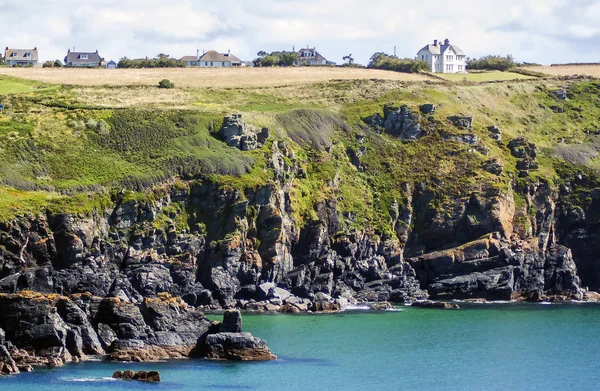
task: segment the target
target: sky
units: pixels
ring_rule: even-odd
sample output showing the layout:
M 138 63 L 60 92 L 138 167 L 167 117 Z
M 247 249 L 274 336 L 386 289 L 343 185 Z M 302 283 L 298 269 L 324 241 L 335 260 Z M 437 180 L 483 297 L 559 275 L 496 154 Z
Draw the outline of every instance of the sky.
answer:
M 67 49 L 82 51 L 98 51 L 106 59 L 153 57 L 162 52 L 177 58 L 211 49 L 223 52 L 229 50 L 243 60 L 253 60 L 258 51 L 290 50 L 308 46 L 314 48 L 329 60 L 342 63 L 342 57 L 351 53 L 357 63 L 367 64 L 371 55 L 376 52 L 394 53 L 394 46 L 398 56 L 414 58 L 418 50 L 435 39 L 442 40 L 447 38 L 474 59 L 489 54 L 511 54 L 519 61 L 547 64 L 574 62 L 600 62 L 600 0 L 270 0 L 0 0 L 0 46 L 15 48 L 38 48 L 41 60 L 64 59 Z

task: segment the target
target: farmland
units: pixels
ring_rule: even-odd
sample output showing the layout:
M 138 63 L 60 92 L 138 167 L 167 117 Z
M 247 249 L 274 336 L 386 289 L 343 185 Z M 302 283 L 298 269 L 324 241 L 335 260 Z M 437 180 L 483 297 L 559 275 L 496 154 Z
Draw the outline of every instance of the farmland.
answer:
M 309 67 L 279 68 L 270 68 L 189 69 L 173 68 L 149 69 L 120 69 L 112 70 L 102 69 L 6 68 L 0 68 L 0 75 L 11 76 L 48 83 L 88 86 L 105 86 L 156 85 L 160 79 L 170 79 L 176 86 L 193 88 L 208 87 L 244 87 L 273 86 L 325 82 L 331 80 L 353 80 L 376 79 L 395 81 L 419 81 L 436 80 L 426 75 L 401 73 L 389 71 L 353 68 Z

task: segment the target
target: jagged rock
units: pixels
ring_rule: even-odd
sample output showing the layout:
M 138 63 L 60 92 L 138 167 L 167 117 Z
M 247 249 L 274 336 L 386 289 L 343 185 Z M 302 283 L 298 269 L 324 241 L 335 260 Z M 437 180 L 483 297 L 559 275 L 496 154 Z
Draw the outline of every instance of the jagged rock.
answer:
M 454 303 L 443 302 L 427 301 L 419 301 L 411 303 L 411 306 L 420 308 L 435 309 L 458 309 L 460 308 L 458 304 Z
M 567 91 L 563 89 L 559 89 L 551 92 L 551 93 L 556 99 L 561 100 L 566 100 L 568 96 Z
M 460 143 L 471 145 L 477 145 L 478 143 L 478 137 L 474 134 L 446 134 L 442 136 L 443 139 Z
M 488 129 L 490 138 L 491 138 L 499 142 L 502 141 L 502 133 L 500 129 L 496 126 L 489 126 Z
M 386 104 L 383 109 L 384 115 L 376 114 L 370 117 L 364 119 L 364 122 L 375 129 L 379 129 L 391 135 L 404 140 L 414 140 L 424 136 L 427 133 L 421 130 L 421 118 L 419 114 L 412 111 L 409 107 L 405 105 L 398 107 L 391 104 Z
M 242 318 L 241 314 L 239 310 L 229 310 L 224 313 L 223 322 L 219 326 L 219 332 L 228 332 L 235 333 L 242 332 Z
M 539 166 L 537 162 L 529 158 L 526 158 L 518 161 L 516 166 L 518 170 L 537 170 Z
M 502 133 L 500 128 L 496 126 L 489 126 L 488 129 L 489 132 L 493 134 L 496 134 L 501 135 Z
M 501 175 L 503 171 L 504 166 L 498 158 L 494 158 L 492 159 L 487 161 L 483 163 L 483 169 L 495 175 Z
M 395 308 L 391 303 L 387 302 L 380 302 L 378 303 L 369 303 L 369 308 L 374 311 L 383 311 L 394 310 Z
M 199 338 L 196 345 L 189 355 L 191 358 L 203 358 L 211 360 L 255 361 L 260 361 L 275 360 L 277 357 L 271 353 L 264 341 L 251 335 L 250 333 L 242 332 L 241 327 L 242 322 L 239 310 L 229 312 L 225 317 L 223 323 L 216 322 L 210 327 L 208 331 Z M 238 324 L 240 332 L 221 332 L 221 325 L 226 322 L 224 329 L 238 329 Z M 232 327 L 231 322 L 236 324 Z
M 219 132 L 219 134 L 228 145 L 245 151 L 249 150 L 253 150 L 265 144 L 269 136 L 269 130 L 266 128 L 259 129 L 247 124 L 242 121 L 242 114 L 234 114 L 225 118 Z
M 528 157 L 534 160 L 537 156 L 537 148 L 535 144 L 528 142 L 528 140 L 522 137 L 520 137 L 510 141 L 508 144 L 508 148 L 509 148 L 513 156 L 517 158 L 526 158 Z
M 473 118 L 468 116 L 452 116 L 448 117 L 448 119 L 456 128 L 464 130 L 467 130 L 471 128 L 473 123 Z
M 437 106 L 434 104 L 424 104 L 420 106 L 420 112 L 426 115 L 429 115 L 434 114 L 437 109 Z
M 0 374 L 15 374 L 20 372 L 19 368 L 4 345 L 0 345 Z

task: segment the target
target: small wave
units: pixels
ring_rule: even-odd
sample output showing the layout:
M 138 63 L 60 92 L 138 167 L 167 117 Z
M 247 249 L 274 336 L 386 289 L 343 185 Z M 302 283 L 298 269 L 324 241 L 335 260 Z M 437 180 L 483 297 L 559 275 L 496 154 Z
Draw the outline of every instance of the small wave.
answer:
M 91 377 L 85 377 L 83 378 L 62 378 L 61 380 L 68 382 L 99 382 L 112 381 L 116 381 L 117 379 L 110 377 L 95 378 Z
M 370 306 L 366 305 L 351 305 L 344 308 L 343 311 L 366 311 L 371 310 Z
M 551 305 L 554 303 L 546 301 L 543 301 L 538 304 L 543 305 Z
M 388 309 L 383 310 L 386 312 L 399 312 L 403 311 L 403 309 L 395 308 L 390 308 Z

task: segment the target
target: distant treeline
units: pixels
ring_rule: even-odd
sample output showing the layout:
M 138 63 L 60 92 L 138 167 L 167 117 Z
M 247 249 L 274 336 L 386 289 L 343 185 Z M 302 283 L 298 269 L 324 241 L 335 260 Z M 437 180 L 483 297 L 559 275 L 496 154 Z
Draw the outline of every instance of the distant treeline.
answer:
M 562 64 L 551 64 L 552 67 L 569 66 L 582 66 L 586 65 L 595 66 L 599 66 L 600 64 L 600 63 L 566 63 Z
M 507 71 L 519 65 L 513 59 L 512 55 L 503 56 L 497 55 L 490 55 L 475 59 L 467 59 L 467 70 L 484 70 Z
M 276 51 L 269 53 L 260 50 L 257 54 L 257 58 L 253 60 L 254 66 L 259 67 L 287 66 L 294 66 L 294 62 L 298 60 L 298 56 L 297 52 L 289 51 Z
M 395 56 L 381 52 L 377 52 L 371 57 L 367 68 L 387 70 L 408 73 L 417 73 L 430 71 L 430 68 L 427 62 L 419 60 L 404 58 L 406 59 L 401 59 Z
M 119 60 L 118 65 L 117 63 L 118 68 L 171 68 L 186 67 L 186 62 L 172 58 L 168 54 L 164 54 L 160 53 L 154 58 L 132 59 L 125 57 Z

